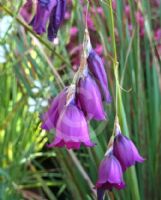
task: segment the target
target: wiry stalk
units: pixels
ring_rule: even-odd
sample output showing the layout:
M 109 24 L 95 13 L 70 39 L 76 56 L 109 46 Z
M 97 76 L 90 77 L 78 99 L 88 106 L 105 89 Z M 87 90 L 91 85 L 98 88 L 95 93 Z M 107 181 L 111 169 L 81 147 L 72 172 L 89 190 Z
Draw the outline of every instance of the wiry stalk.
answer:
M 121 91 L 119 81 L 118 69 L 118 65 L 117 54 L 115 37 L 114 26 L 114 21 L 112 5 L 112 0 L 109 0 L 110 13 L 111 25 L 112 32 L 111 33 L 111 39 L 113 52 L 114 56 L 113 63 L 114 74 L 116 83 L 116 116 L 118 116 L 119 120 L 123 130 L 124 134 L 129 137 L 129 132 L 127 124 L 126 116 L 123 103 L 122 100 Z M 131 168 L 128 175 L 127 180 L 129 187 L 131 190 L 132 198 L 135 200 L 139 200 L 140 198 L 138 186 L 137 180 L 136 173 L 134 168 Z

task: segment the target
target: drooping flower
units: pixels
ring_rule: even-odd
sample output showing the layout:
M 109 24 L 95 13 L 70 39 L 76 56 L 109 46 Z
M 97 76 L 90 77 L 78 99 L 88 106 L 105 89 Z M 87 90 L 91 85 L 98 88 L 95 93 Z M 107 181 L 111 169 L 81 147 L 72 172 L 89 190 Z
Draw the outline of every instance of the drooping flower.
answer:
M 132 141 L 121 133 L 119 126 L 117 127 L 116 128 L 116 135 L 114 141 L 113 148 L 113 152 L 115 156 L 116 156 L 120 163 L 122 167 L 123 171 L 124 171 L 129 167 L 133 165 L 135 165 L 136 162 L 140 162 L 140 163 L 144 161 L 144 158 L 140 156 L 140 155 L 136 147 Z
M 76 106 L 75 102 L 71 101 L 68 105 L 65 106 L 58 119 L 56 127 L 56 135 L 54 141 L 49 145 L 47 146 L 52 147 L 62 147 L 66 146 L 69 149 L 79 149 L 81 144 L 85 145 L 83 146 L 91 147 L 95 145 L 91 142 L 88 131 L 87 123 L 84 116 L 82 111 Z
M 66 0 L 58 0 L 57 2 L 57 6 L 53 8 L 52 12 L 50 16 L 50 19 L 48 29 L 48 39 L 51 41 L 56 37 L 58 30 L 61 24 L 64 19 L 66 6 Z
M 33 0 L 27 0 L 25 4 L 21 7 L 20 12 L 20 14 L 24 20 L 28 23 L 31 21 L 33 6 Z
M 144 36 L 145 31 L 144 22 L 144 18 L 141 12 L 142 11 L 137 11 L 135 14 L 136 21 L 139 26 L 140 30 L 140 36 Z
M 101 189 L 97 189 L 97 199 L 99 200 L 103 200 L 104 196 L 105 190 L 100 188 Z
M 60 26 L 61 25 L 65 15 L 66 4 L 66 0 L 36 0 L 36 12 L 35 16 L 34 16 L 31 21 L 32 14 L 32 10 L 33 6 L 34 5 L 33 0 L 26 0 L 28 1 L 24 4 L 20 10 L 20 13 L 24 20 L 32 26 L 33 26 L 33 30 L 38 34 L 41 35 L 46 32 L 46 27 L 49 20 L 48 31 L 48 39 L 52 41 L 57 35 L 58 30 Z
M 99 167 L 98 182 L 97 180 L 96 187 L 98 189 L 102 189 L 107 190 L 105 189 L 112 190 L 113 187 L 117 189 L 123 189 L 125 186 L 125 184 L 123 180 L 123 174 L 121 166 L 119 162 L 115 156 L 114 157 L 113 153 L 111 149 L 106 156 L 105 154 L 105 158 L 102 161 Z
M 37 10 L 35 15 L 31 23 L 31 25 L 32 25 L 35 32 L 40 35 L 46 32 L 46 26 L 50 16 L 53 9 L 57 4 L 57 0 L 38 0 L 37 6 Z
M 78 28 L 76 26 L 72 26 L 74 27 L 71 27 L 70 32 L 70 36 L 72 37 L 76 36 L 78 32 Z
M 96 44 L 96 46 L 94 50 L 95 50 L 95 51 L 99 56 L 103 54 L 103 46 L 100 44 Z
M 98 120 L 105 120 L 105 113 L 103 109 L 102 101 L 100 92 L 98 87 L 94 79 L 93 79 L 89 74 L 84 77 L 80 78 L 77 88 L 77 99 L 80 105 L 80 107 L 88 119 L 93 119 L 91 118 Z
M 64 90 L 60 93 L 53 99 L 51 104 L 48 110 L 44 115 L 43 113 L 42 119 L 42 123 L 41 128 L 46 130 L 48 131 L 56 127 L 57 121 L 59 116 L 65 105 L 66 101 L 66 89 Z
M 154 38 L 157 42 L 161 41 L 161 28 L 158 28 L 154 33 Z
M 88 66 L 91 72 L 98 82 L 101 88 L 106 102 L 109 103 L 111 102 L 111 97 L 108 86 L 108 82 L 105 69 L 102 60 L 97 53 L 93 50 L 91 50 L 88 57 L 87 62 L 88 60 Z

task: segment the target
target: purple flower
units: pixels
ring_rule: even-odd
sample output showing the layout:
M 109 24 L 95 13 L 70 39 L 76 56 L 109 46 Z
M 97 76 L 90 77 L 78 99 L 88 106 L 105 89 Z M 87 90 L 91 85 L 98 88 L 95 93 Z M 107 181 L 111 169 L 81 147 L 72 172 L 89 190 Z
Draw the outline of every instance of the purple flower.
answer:
M 20 12 L 20 14 L 27 23 L 29 23 L 31 19 L 32 15 L 33 5 L 33 0 L 27 0 L 25 4 L 21 7 Z
M 53 8 L 50 18 L 48 29 L 48 39 L 51 41 L 56 37 L 58 30 L 61 24 L 64 19 L 66 6 L 66 0 L 58 0 L 57 2 L 57 6 Z
M 41 128 L 46 130 L 48 131 L 56 127 L 57 121 L 59 116 L 65 105 L 66 101 L 66 90 L 64 90 L 54 98 L 48 110 L 44 115 L 43 113 L 42 119 L 42 123 Z
M 119 129 L 116 129 L 117 133 L 114 140 L 113 151 L 114 155 L 116 156 L 120 163 L 122 167 L 123 171 L 124 171 L 129 167 L 133 165 L 135 165 L 136 162 L 140 162 L 140 163 L 144 161 L 144 160 L 140 155 L 136 147 L 132 141 L 125 136 L 122 135 Z
M 97 120 L 105 120 L 105 112 L 104 112 L 102 103 L 101 96 L 99 89 L 94 79 L 92 79 L 90 75 L 87 75 L 87 76 L 80 79 L 78 83 L 77 90 L 77 100 L 80 105 L 81 110 L 83 111 L 85 115 L 88 119 L 92 119 L 93 118 Z
M 103 200 L 105 191 L 104 189 L 97 189 L 97 199 L 99 200 Z
M 88 62 L 88 66 L 91 72 L 98 82 L 101 88 L 106 102 L 109 103 L 111 102 L 111 97 L 108 87 L 108 82 L 105 69 L 102 60 L 97 53 L 93 50 L 90 51 L 92 52 L 90 52 L 87 60 Z
M 125 184 L 123 180 L 123 174 L 121 166 L 119 162 L 115 156 L 113 154 L 111 149 L 110 151 L 105 157 L 102 161 L 99 167 L 99 171 L 98 180 L 96 184 L 96 188 L 99 189 L 106 189 L 111 190 L 113 187 L 117 189 L 123 189 L 125 186 Z
M 54 141 L 50 144 L 47 146 L 51 147 L 55 146 L 56 147 L 62 147 L 66 146 L 69 149 L 79 149 L 81 144 L 81 143 L 85 146 L 90 147 L 95 145 L 91 142 L 88 131 L 87 123 L 84 116 L 82 111 L 78 108 L 74 102 L 73 101 L 66 106 L 65 106 L 60 115 L 57 122 L 56 127 L 56 135 Z
M 31 23 L 31 25 L 32 25 L 35 32 L 40 35 L 44 33 L 45 31 L 46 33 L 46 25 L 51 14 L 51 12 L 56 5 L 57 4 L 57 0 L 38 0 L 37 9 L 37 10 L 36 14 Z

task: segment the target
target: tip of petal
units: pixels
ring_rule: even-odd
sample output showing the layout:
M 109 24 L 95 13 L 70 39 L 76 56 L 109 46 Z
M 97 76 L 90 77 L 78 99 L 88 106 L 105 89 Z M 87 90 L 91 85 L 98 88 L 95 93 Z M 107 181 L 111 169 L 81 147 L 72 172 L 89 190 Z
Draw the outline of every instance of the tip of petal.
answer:
M 141 156 L 140 155 L 137 159 L 137 162 L 141 163 L 145 161 L 146 159 Z
M 65 141 L 61 139 L 56 137 L 54 141 L 50 144 L 47 145 L 48 148 L 57 147 L 66 147 L 68 149 L 76 149 L 78 150 L 80 148 L 81 144 L 87 147 L 92 147 L 96 145 L 90 141 L 85 142 L 81 142 L 77 141 L 79 142 L 71 141 Z
M 112 98 L 110 94 L 109 95 L 109 91 L 107 95 L 106 93 L 105 95 L 104 99 L 105 97 L 105 101 L 108 105 L 109 104 L 112 102 Z
M 43 129 L 47 131 L 51 130 L 50 129 L 49 126 L 48 126 L 44 123 L 42 124 L 41 125 L 41 129 Z

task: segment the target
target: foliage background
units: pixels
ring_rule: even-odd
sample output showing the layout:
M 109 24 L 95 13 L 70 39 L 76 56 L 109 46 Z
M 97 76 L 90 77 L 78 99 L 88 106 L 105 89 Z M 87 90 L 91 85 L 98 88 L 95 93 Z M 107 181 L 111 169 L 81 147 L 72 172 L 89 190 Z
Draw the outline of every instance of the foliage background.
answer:
M 103 56 L 108 75 L 110 88 L 113 98 L 112 104 L 104 107 L 108 114 L 108 120 L 104 122 L 99 122 L 93 121 L 90 125 L 91 137 L 97 144 L 96 148 L 88 149 L 82 148 L 78 151 L 67 151 L 64 149 L 47 149 L 45 143 L 53 138 L 53 133 L 46 133 L 40 129 L 40 123 L 39 114 L 44 111 L 48 103 L 48 99 L 55 95 L 66 85 L 70 84 L 74 73 L 71 62 L 74 56 L 68 44 L 73 44 L 74 48 L 78 47 L 82 42 L 84 27 L 83 22 L 82 7 L 79 0 L 73 0 L 73 7 L 69 6 L 68 10 L 71 15 L 69 19 L 65 21 L 59 32 L 59 36 L 58 44 L 50 44 L 47 40 L 45 35 L 41 38 L 34 34 L 32 30 L 22 21 L 18 15 L 19 10 L 23 2 L 15 0 L 9 1 L 1 0 L 0 9 L 0 199 L 9 200 L 30 199 L 69 200 L 73 199 L 82 200 L 86 200 L 96 199 L 93 187 L 97 178 L 97 168 L 106 150 L 108 140 L 113 130 L 114 119 L 115 115 L 115 80 L 111 60 L 113 57 L 113 49 L 110 37 L 112 32 L 111 19 L 108 1 L 90 1 L 89 12 L 94 25 L 95 30 L 90 31 L 92 42 L 95 46 L 97 43 L 103 45 Z M 114 190 L 106 195 L 106 199 L 113 199 L 140 200 L 149 199 L 159 200 L 161 197 L 160 187 L 161 183 L 161 174 L 160 165 L 161 149 L 160 145 L 161 139 L 161 128 L 160 124 L 161 116 L 160 96 L 161 88 L 161 51 L 159 48 L 161 41 L 154 41 L 154 33 L 157 27 L 161 26 L 161 6 L 156 6 L 153 1 L 148 0 L 136 1 L 128 0 L 130 1 L 119 0 L 116 7 L 113 11 L 115 22 L 116 47 L 118 56 L 121 93 L 125 111 L 125 115 L 121 116 L 123 123 L 126 121 L 127 127 L 122 124 L 125 135 L 128 131 L 131 137 L 141 153 L 147 160 L 141 165 L 137 165 L 126 173 L 125 178 L 127 185 L 125 190 L 119 191 Z M 135 11 L 141 10 L 144 20 L 145 28 L 145 32 L 144 36 L 140 36 L 140 28 L 135 17 Z M 128 28 L 128 20 L 125 14 L 124 6 L 129 3 L 133 27 L 131 35 Z M 70 30 L 71 26 L 77 26 L 78 30 L 76 39 L 71 37 Z M 91 8 L 97 9 L 98 6 L 103 8 L 104 18 L 97 12 L 93 13 Z

